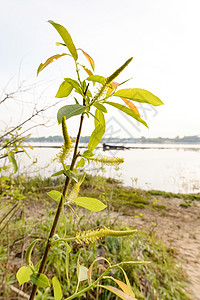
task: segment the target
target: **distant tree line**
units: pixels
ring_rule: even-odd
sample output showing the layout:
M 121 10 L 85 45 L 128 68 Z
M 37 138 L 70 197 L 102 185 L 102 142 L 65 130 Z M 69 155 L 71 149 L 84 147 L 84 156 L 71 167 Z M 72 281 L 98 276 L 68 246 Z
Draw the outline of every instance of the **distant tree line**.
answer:
M 196 135 L 192 136 L 185 136 L 181 138 L 178 136 L 175 138 L 165 138 L 161 137 L 153 138 L 146 138 L 143 136 L 139 138 L 103 138 L 101 142 L 108 143 L 147 143 L 160 144 L 181 143 L 188 143 L 193 144 L 200 143 L 200 137 Z M 27 138 L 28 143 L 29 142 L 49 142 L 62 143 L 63 141 L 63 137 L 61 136 L 50 136 L 48 137 L 35 137 Z M 80 143 L 87 143 L 89 142 L 90 136 L 83 136 L 85 137 L 81 137 Z

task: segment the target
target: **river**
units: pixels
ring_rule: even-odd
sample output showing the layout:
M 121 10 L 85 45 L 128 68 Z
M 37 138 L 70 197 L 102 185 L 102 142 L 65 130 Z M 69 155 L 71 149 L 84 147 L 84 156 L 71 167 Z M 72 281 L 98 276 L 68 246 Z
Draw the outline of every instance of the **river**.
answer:
M 124 185 L 147 190 L 152 189 L 160 190 L 177 193 L 200 193 L 200 145 L 166 144 L 126 144 L 127 147 L 133 147 L 132 149 L 126 150 L 111 150 L 103 152 L 102 149 L 102 144 L 96 151 L 96 153 L 102 155 L 124 157 L 124 162 L 119 168 L 111 167 L 106 167 L 104 171 L 100 166 L 90 164 L 87 168 L 90 173 L 103 175 L 109 177 L 113 177 L 122 181 Z M 54 143 L 31 143 L 34 149 L 35 150 L 29 150 L 30 158 L 29 158 L 24 154 L 20 155 L 20 172 L 32 176 L 39 173 L 42 176 L 49 176 L 53 173 L 60 170 L 61 167 L 54 159 L 59 150 L 55 148 L 36 148 L 36 146 L 57 146 L 60 144 Z M 83 147 L 85 144 L 79 144 Z

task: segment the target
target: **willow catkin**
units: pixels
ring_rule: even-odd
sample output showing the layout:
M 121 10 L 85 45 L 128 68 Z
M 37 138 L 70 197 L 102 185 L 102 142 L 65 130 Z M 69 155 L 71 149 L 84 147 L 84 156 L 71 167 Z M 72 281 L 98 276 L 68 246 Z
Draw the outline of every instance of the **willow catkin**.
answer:
M 103 156 L 98 156 L 94 158 L 93 157 L 88 160 L 93 161 L 98 164 L 103 164 L 111 166 L 111 165 L 113 166 L 117 166 L 122 163 L 124 162 L 124 158 L 113 157 Z
M 95 96 L 93 100 L 93 102 L 95 102 L 101 99 L 101 98 L 104 93 L 104 92 L 108 87 L 113 80 L 126 68 L 131 61 L 132 61 L 133 57 L 132 57 L 129 59 L 119 68 L 111 75 L 105 79 L 105 82 L 104 82 L 99 90 Z
M 90 242 L 95 242 L 97 239 L 102 238 L 107 236 L 122 237 L 132 235 L 136 233 L 137 231 L 138 230 L 134 230 L 118 231 L 112 230 L 108 228 L 101 228 L 103 229 L 91 230 L 83 232 L 82 232 L 76 235 L 77 236 L 73 238 L 78 244 L 82 244 L 80 243 L 84 242 L 88 244 Z
M 72 142 L 69 136 L 66 123 L 66 118 L 64 115 L 62 118 L 62 131 L 64 140 L 64 144 L 61 148 L 61 150 L 57 156 L 58 161 L 64 164 L 66 159 L 67 159 L 70 153 L 72 145 Z

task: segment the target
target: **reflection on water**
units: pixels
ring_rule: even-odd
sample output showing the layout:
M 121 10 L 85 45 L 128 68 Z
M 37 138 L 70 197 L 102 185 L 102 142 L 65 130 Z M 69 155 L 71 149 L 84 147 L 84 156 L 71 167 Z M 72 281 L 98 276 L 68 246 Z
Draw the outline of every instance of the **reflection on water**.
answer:
M 103 175 L 117 178 L 123 181 L 124 185 L 145 189 L 156 189 L 178 193 L 179 192 L 183 193 L 200 192 L 200 149 L 198 145 L 160 145 L 152 144 L 148 145 L 140 144 L 128 144 L 125 146 L 133 147 L 132 149 L 126 150 L 115 150 L 103 152 L 102 148 L 98 148 L 96 151 L 98 154 L 124 157 L 124 164 L 117 170 L 113 167 L 107 167 Z M 23 154 L 23 160 L 20 162 L 22 173 L 27 172 L 28 175 L 39 173 L 43 176 L 49 176 L 56 171 L 60 170 L 60 166 L 54 159 L 59 150 L 55 148 L 35 148 L 32 152 L 30 149 L 31 160 Z M 96 173 L 101 172 L 97 166 L 89 167 L 90 172 Z M 29 164 L 28 171 L 23 168 Z M 53 143 L 48 146 L 55 145 L 59 145 Z M 33 161 L 38 161 L 34 164 L 32 164 Z M 47 145 L 42 143 L 38 145 Z M 31 144 L 34 148 L 34 143 Z

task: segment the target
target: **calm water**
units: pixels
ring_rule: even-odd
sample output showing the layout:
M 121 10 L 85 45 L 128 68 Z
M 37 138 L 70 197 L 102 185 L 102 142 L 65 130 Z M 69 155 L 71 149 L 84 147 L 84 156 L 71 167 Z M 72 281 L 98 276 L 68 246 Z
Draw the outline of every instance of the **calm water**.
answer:
M 97 154 L 102 154 L 107 156 L 111 155 L 113 156 L 124 157 L 124 164 L 117 170 L 113 167 L 106 167 L 104 173 L 97 165 L 89 166 L 90 173 L 99 174 L 116 178 L 122 180 L 124 185 L 138 187 L 146 190 L 151 189 L 155 189 L 173 192 L 189 193 L 194 192 L 200 192 L 200 145 L 159 145 L 153 144 L 147 145 L 131 144 L 127 144 L 127 146 L 132 146 L 136 148 L 134 149 L 122 151 L 123 150 L 115 150 L 103 152 L 102 149 L 97 149 Z M 28 175 L 33 175 L 37 172 L 44 176 L 50 176 L 52 173 L 60 170 L 60 165 L 53 160 L 60 149 L 50 148 L 46 149 L 40 148 L 34 148 L 34 151 L 30 150 L 29 152 L 31 159 L 22 154 L 20 163 L 22 173 L 27 172 Z M 48 145 L 45 143 L 30 143 L 33 147 L 37 145 Z M 50 143 L 49 146 L 54 146 L 59 144 Z M 28 164 L 28 169 L 23 167 Z M 144 149 L 136 149 L 141 146 Z

